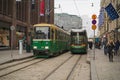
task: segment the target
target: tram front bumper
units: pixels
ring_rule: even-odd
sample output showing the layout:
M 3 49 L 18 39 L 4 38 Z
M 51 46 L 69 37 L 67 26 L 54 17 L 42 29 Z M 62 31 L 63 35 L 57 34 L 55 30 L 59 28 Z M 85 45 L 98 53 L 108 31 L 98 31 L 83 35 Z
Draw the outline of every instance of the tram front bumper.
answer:
M 48 49 L 44 50 L 41 50 L 33 49 L 34 56 L 35 54 L 36 56 L 39 55 L 49 55 L 49 50 Z

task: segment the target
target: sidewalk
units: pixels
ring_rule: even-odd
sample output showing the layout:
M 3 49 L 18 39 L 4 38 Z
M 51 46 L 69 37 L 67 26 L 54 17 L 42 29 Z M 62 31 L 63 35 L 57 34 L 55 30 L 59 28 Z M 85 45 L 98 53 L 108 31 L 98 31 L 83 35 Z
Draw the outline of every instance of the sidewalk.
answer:
M 0 52 L 0 64 L 1 64 L 15 60 L 23 59 L 26 58 L 34 56 L 33 55 L 32 50 L 31 53 L 27 53 L 26 50 L 23 50 L 22 54 L 19 54 L 19 50 L 3 50 L 1 51 Z
M 120 80 L 120 56 L 114 56 L 113 62 L 109 62 L 108 56 L 104 55 L 103 50 L 104 49 L 95 49 L 95 54 L 94 53 L 94 51 L 93 50 L 89 50 L 92 52 L 90 52 L 90 56 L 91 60 L 90 58 L 91 70 L 91 77 L 92 79 L 90 80 Z M 94 58 L 94 54 L 95 56 L 95 60 Z

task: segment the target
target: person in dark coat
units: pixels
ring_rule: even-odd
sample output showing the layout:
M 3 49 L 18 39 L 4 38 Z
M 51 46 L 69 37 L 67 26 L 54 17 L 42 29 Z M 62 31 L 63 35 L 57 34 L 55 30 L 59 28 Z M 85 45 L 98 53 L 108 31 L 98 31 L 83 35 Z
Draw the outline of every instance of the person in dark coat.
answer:
M 113 53 L 114 45 L 113 41 L 109 41 L 107 45 L 107 48 L 109 56 L 109 61 L 112 62 L 113 62 Z
M 107 55 L 108 51 L 107 47 L 107 43 L 105 44 L 104 45 L 104 54 Z
M 118 55 L 118 52 L 120 44 L 119 40 L 116 40 L 115 43 L 114 51 L 114 55 Z
M 91 41 L 89 41 L 89 47 L 91 50 L 93 46 L 93 42 Z

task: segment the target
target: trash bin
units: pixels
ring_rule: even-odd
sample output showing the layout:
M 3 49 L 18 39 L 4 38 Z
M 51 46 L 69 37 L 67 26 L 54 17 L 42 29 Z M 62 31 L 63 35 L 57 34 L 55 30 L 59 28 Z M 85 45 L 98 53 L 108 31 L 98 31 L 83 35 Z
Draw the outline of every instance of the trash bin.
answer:
M 31 48 L 30 45 L 27 44 L 26 47 L 26 52 L 29 52 L 27 53 L 31 52 Z

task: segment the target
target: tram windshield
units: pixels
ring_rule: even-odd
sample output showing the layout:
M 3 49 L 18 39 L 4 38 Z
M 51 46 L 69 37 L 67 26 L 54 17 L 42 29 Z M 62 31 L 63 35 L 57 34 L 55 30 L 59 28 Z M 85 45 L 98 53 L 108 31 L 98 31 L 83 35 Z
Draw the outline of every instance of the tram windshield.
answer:
M 70 41 L 74 44 L 81 44 L 85 42 L 85 38 L 84 35 L 82 35 L 78 33 L 74 33 L 73 35 L 72 33 L 72 41 Z
M 49 37 L 49 27 L 35 27 L 34 30 L 34 39 L 48 39 Z

